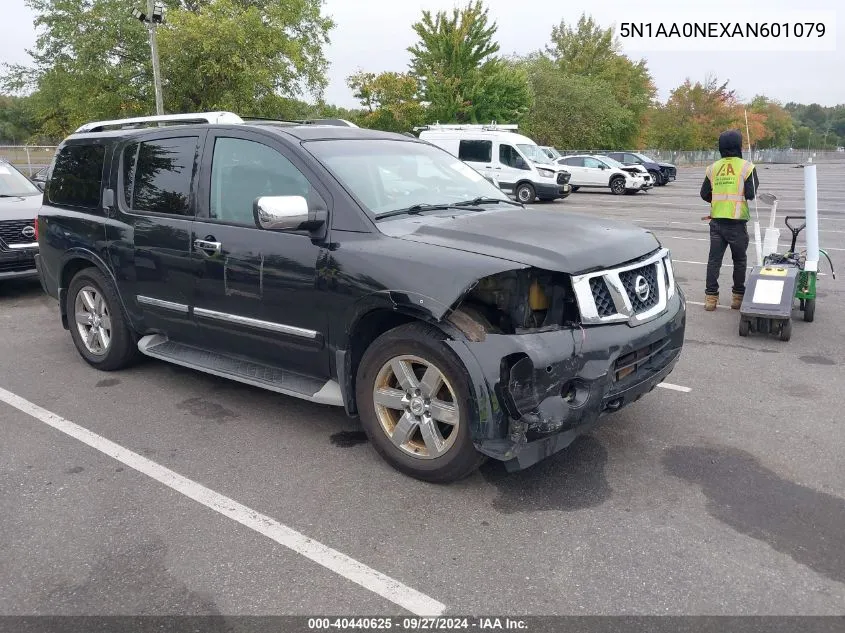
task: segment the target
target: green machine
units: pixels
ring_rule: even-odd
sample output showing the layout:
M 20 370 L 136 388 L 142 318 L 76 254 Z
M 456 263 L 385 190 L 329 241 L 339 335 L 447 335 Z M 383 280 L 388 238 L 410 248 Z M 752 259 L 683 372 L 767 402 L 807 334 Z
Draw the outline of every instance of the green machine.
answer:
M 782 254 L 776 253 L 779 231 L 773 230 L 766 248 L 770 253 L 763 258 L 762 265 L 753 268 L 746 285 L 746 291 L 740 310 L 739 334 L 744 337 L 753 332 L 777 336 L 784 341 L 790 340 L 792 332 L 792 316 L 796 300 L 805 322 L 813 322 L 815 313 L 818 270 L 818 254 L 824 255 L 828 262 L 834 279 L 835 275 L 829 255 L 818 247 L 818 230 L 817 219 L 815 205 L 808 205 L 808 213 L 804 216 L 785 216 L 784 222 L 792 235 L 791 244 L 788 251 Z M 770 194 L 761 194 L 760 199 L 773 205 L 771 231 L 773 227 L 778 198 Z M 802 252 L 797 251 L 798 236 L 807 228 L 807 249 Z

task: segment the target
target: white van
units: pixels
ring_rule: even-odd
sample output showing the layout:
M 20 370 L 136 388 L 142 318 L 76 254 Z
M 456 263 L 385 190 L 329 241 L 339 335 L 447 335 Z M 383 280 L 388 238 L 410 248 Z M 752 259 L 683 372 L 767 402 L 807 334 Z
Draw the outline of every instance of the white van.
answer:
M 516 133 L 517 125 L 446 125 L 436 124 L 416 128 L 420 139 L 439 146 L 484 175 L 493 174 L 503 190 L 512 194 L 521 203 L 531 203 L 538 199 L 544 201 L 566 198 L 570 193 L 569 172 L 550 159 L 532 139 Z

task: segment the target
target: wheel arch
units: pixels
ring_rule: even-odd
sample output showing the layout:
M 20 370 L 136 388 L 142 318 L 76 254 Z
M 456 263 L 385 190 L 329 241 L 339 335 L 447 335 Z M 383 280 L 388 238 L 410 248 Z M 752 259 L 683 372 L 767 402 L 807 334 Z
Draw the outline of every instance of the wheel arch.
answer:
M 61 320 L 63 328 L 69 330 L 67 310 L 67 292 L 72 279 L 82 270 L 89 268 L 95 268 L 113 282 L 124 316 L 127 312 L 125 304 L 115 277 L 112 270 L 100 256 L 94 252 L 84 248 L 75 248 L 67 251 L 64 256 L 59 271 L 59 285 L 58 292 Z

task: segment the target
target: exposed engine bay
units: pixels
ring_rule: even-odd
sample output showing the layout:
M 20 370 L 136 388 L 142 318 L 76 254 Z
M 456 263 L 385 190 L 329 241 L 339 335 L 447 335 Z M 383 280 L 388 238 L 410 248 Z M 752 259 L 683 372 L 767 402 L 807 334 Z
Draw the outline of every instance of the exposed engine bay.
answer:
M 557 329 L 561 327 L 577 325 L 579 313 L 570 278 L 567 274 L 529 268 L 495 274 L 479 280 L 465 296 L 450 319 L 467 334 L 468 321 L 474 321 L 476 329 L 480 326 L 486 332 L 500 334 L 516 334 Z M 473 332 L 476 337 L 481 332 Z

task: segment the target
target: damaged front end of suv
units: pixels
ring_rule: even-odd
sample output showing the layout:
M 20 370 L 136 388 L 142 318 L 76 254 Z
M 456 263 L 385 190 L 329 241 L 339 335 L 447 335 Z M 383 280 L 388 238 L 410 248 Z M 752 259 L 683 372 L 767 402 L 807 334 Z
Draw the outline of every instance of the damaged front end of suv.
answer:
M 521 470 L 568 446 L 575 438 L 591 429 L 602 417 L 632 403 L 655 388 L 674 369 L 682 349 L 685 327 L 685 304 L 683 294 L 675 283 L 669 251 L 661 248 L 643 257 L 609 269 L 593 270 L 574 275 L 528 267 L 495 274 L 479 280 L 455 304 L 444 320 L 452 335 L 447 343 L 461 359 L 471 378 L 477 409 L 472 433 L 477 451 L 504 462 L 509 470 Z

